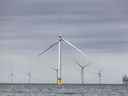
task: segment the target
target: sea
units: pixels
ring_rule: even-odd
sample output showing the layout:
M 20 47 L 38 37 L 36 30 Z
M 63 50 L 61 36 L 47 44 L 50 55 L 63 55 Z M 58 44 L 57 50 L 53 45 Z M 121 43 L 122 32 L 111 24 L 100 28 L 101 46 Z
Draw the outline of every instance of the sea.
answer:
M 128 96 L 128 85 L 114 84 L 84 84 L 85 85 L 77 84 L 64 84 L 60 86 L 59 86 L 55 84 L 0 84 L 0 96 Z

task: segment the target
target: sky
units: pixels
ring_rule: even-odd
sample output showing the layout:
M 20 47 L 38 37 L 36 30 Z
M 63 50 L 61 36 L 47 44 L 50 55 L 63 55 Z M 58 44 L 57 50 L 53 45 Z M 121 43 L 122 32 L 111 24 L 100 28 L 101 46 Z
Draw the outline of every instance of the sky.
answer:
M 55 43 L 58 38 L 59 32 L 61 27 L 64 38 L 76 46 L 88 55 L 89 59 L 86 58 L 78 52 L 68 45 L 64 43 L 62 45 L 62 79 L 63 83 L 81 83 L 80 69 L 78 65 L 73 61 L 77 60 L 82 66 L 91 62 L 92 64 L 85 69 L 85 83 L 98 83 L 98 76 L 95 74 L 102 69 L 102 83 L 122 83 L 122 77 L 124 74 L 128 74 L 128 26 L 128 0 L 60 0 L 0 0 L 0 83 L 6 83 L 10 82 L 10 72 L 12 71 L 15 76 L 13 79 L 13 82 L 18 83 L 28 83 L 28 76 L 25 75 L 31 70 L 32 77 L 30 82 L 37 83 L 56 83 L 56 72 L 49 68 L 57 68 L 57 45 L 48 51 L 44 54 L 37 58 L 36 56 L 51 45 L 51 44 Z M 61 25 L 60 22 L 60 13 L 61 15 Z

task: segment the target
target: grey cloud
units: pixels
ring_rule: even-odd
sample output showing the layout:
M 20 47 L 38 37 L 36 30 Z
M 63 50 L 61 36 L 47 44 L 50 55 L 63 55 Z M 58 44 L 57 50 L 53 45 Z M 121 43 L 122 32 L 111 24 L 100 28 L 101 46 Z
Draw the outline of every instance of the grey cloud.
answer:
M 89 70 L 90 75 L 86 74 L 87 80 L 93 74 L 95 70 L 105 68 L 104 75 L 104 82 L 106 83 L 120 80 L 121 76 L 128 70 L 126 66 L 128 61 L 127 59 L 128 47 L 128 9 L 128 0 L 0 0 L 0 53 L 1 77 L 3 82 L 8 82 L 8 78 L 4 78 L 3 76 L 8 76 L 7 69 L 10 66 L 15 68 L 14 72 L 17 72 L 16 76 L 22 76 L 24 70 L 26 66 L 32 66 L 33 78 L 37 76 L 36 80 L 42 82 L 53 80 L 53 74 L 50 74 L 49 66 L 53 67 L 57 66 L 57 46 L 51 49 L 51 52 L 47 53 L 40 58 L 35 58 L 36 55 L 41 52 L 55 42 L 59 33 L 60 29 L 59 21 L 60 2 L 62 2 L 62 22 L 63 32 L 64 38 L 82 50 L 88 53 L 89 57 L 92 58 L 94 63 L 91 70 Z M 81 56 L 75 51 L 69 46 L 63 43 L 63 58 L 64 70 L 64 74 L 63 78 L 65 78 L 65 82 L 75 82 L 75 79 L 70 79 L 66 76 L 71 76 L 68 74 L 71 70 L 72 66 L 73 66 L 76 73 L 81 72 L 75 69 L 79 66 L 74 67 L 74 59 L 78 60 L 81 62 L 86 63 L 86 59 Z M 48 73 L 48 75 L 43 74 L 39 77 L 39 73 Z M 115 74 L 121 73 L 122 75 L 117 75 L 115 79 Z M 116 70 L 115 67 L 116 66 L 118 70 L 120 68 L 121 71 Z M 95 82 L 95 80 L 91 79 L 91 82 Z M 19 80 L 16 78 L 16 83 Z M 26 65 L 30 63 L 32 65 Z M 19 72 L 18 68 L 21 70 Z M 108 74 L 108 70 L 110 71 Z M 70 57 L 72 58 L 65 58 Z M 64 66 L 67 65 L 67 67 Z M 20 79 L 23 80 L 23 78 Z
M 127 1 L 123 1 L 123 2 L 119 0 L 113 0 L 113 2 L 110 0 L 105 1 L 105 0 L 87 0 L 78 0 L 80 1 L 75 0 L 76 1 L 72 0 L 68 1 L 62 1 L 63 5 L 62 8 L 62 12 L 65 14 L 71 14 L 75 13 L 76 14 L 83 14 L 83 13 L 88 15 L 99 14 L 107 14 L 120 13 L 127 14 L 128 12 L 126 9 L 127 9 Z M 53 14 L 57 14 L 59 11 L 59 4 L 57 4 L 61 1 L 57 0 L 46 0 L 48 1 L 42 0 L 44 1 L 37 0 L 36 2 L 33 0 L 30 3 L 30 0 L 25 0 L 19 1 L 15 0 L 9 1 L 11 0 L 4 0 L 1 4 L 6 6 L 3 8 L 2 7 L 0 12 L 4 12 L 0 14 L 3 15 L 8 15 L 6 14 L 15 15 L 40 15 Z
M 128 26 L 128 12 L 127 10 L 128 6 L 128 2 L 124 0 L 123 1 L 117 0 L 112 0 L 114 1 L 108 0 L 78 0 L 80 1 L 75 0 L 76 1 L 72 0 L 68 1 L 62 1 L 62 17 L 63 33 L 65 37 L 72 39 L 78 39 L 79 45 L 77 45 L 83 48 L 88 48 L 93 50 L 97 50 L 104 49 L 109 51 L 112 50 L 121 49 L 116 51 L 119 51 L 124 50 L 124 47 L 119 47 L 124 45 L 126 50 L 128 46 L 127 44 L 128 42 L 127 36 L 128 36 L 127 30 L 128 30 L 127 24 Z M 0 38 L 1 42 L 3 42 L 7 40 L 20 40 L 17 42 L 13 43 L 14 46 L 18 44 L 19 42 L 19 44 L 28 40 L 33 45 L 33 40 L 45 40 L 57 38 L 58 33 L 59 29 L 59 5 L 60 1 L 58 0 L 36 0 L 38 1 L 32 0 L 25 0 L 19 1 L 15 0 L 9 1 L 11 0 L 3 0 L 5 1 L 0 1 L 1 3 L 0 4 L 5 6 L 1 6 L 0 11 Z M 17 49 L 23 49 L 21 48 L 28 50 L 29 48 L 35 50 L 35 48 L 26 47 L 20 47 L 20 45 L 18 45 Z M 8 47 L 9 45 L 12 50 L 13 46 L 11 46 L 7 42 L 4 46 L 10 48 Z M 93 42 L 87 41 L 85 40 L 89 39 Z M 80 40 L 82 37 L 83 41 Z M 27 46 L 27 43 L 26 45 L 23 46 Z

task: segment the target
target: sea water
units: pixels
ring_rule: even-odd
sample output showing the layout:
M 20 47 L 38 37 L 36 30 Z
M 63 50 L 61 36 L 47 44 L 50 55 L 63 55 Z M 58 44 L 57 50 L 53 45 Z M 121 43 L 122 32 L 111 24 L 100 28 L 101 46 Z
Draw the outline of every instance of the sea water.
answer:
M 126 85 L 121 85 L 117 84 L 119 85 L 113 84 L 100 84 L 102 85 L 94 84 L 87 84 L 83 85 L 77 84 L 65 84 L 61 86 L 60 86 L 53 84 L 0 84 L 0 96 L 128 96 L 128 86 Z

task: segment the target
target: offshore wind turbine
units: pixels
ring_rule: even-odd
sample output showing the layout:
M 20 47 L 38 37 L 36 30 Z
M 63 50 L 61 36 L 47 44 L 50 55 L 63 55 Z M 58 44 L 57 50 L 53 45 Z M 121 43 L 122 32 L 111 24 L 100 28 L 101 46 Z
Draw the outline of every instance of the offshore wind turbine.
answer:
M 15 77 L 15 76 L 12 72 L 12 70 L 9 76 L 10 78 L 10 83 L 13 83 L 13 77 Z
M 56 72 L 57 84 L 58 82 L 58 69 L 56 68 L 50 68 L 55 71 L 56 71 Z
M 96 73 L 98 76 L 99 80 L 99 84 L 101 84 L 102 75 L 102 71 L 98 71 L 100 72 Z
M 31 74 L 31 70 L 26 74 L 28 77 L 28 82 L 30 85 L 32 76 Z
M 78 64 L 78 65 L 81 69 L 81 79 L 83 85 L 84 83 L 84 69 L 92 63 L 89 63 L 83 66 L 79 63 L 76 61 L 75 60 L 76 64 Z
M 88 58 L 88 56 L 78 48 L 68 41 L 63 37 L 61 31 L 60 32 L 60 33 L 58 37 L 58 40 L 52 45 L 42 52 L 36 57 L 38 57 L 43 54 L 54 46 L 58 44 L 58 69 L 57 67 L 58 71 L 58 82 L 57 80 L 58 85 L 61 85 L 62 83 L 61 70 L 62 69 L 61 65 L 61 61 L 62 57 L 61 59 L 62 53 L 62 48 L 61 50 L 62 44 L 62 42 L 65 42 L 66 43 L 75 49 L 83 55 Z

